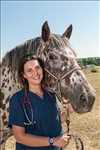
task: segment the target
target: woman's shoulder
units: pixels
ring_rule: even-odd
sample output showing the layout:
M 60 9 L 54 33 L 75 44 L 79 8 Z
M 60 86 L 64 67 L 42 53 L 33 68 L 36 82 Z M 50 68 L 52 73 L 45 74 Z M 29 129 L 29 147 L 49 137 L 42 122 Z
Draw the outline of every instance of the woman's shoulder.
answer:
M 24 90 L 22 89 L 18 91 L 11 96 L 10 101 L 13 103 L 18 103 L 20 99 L 24 96 Z
M 20 90 L 17 91 L 17 92 L 12 95 L 12 98 L 19 97 L 24 95 L 24 90 L 22 89 Z

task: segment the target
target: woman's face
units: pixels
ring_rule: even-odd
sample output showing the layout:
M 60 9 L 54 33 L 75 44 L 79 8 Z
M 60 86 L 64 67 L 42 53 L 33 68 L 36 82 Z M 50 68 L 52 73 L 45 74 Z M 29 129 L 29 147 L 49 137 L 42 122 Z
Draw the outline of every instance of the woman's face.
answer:
M 29 85 L 37 85 L 41 84 L 41 82 L 43 78 L 43 71 L 39 64 L 38 60 L 31 60 L 27 61 L 24 65 L 24 75 L 23 73 L 24 78 L 28 80 Z

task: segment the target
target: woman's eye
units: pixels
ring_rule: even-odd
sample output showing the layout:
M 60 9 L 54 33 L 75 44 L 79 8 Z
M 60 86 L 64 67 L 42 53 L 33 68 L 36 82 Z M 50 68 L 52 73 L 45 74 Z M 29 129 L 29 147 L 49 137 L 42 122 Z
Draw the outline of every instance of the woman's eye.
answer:
M 40 66 L 36 66 L 36 69 L 40 69 L 41 67 Z
M 28 69 L 27 72 L 32 72 L 32 69 Z

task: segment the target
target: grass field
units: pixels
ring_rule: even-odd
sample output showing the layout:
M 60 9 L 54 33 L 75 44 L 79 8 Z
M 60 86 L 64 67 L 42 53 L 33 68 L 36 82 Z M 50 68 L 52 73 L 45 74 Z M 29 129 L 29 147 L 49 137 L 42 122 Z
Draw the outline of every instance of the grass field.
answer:
M 93 108 L 91 112 L 85 114 L 79 115 L 75 113 L 74 112 L 71 116 L 71 130 L 74 134 L 74 132 L 79 135 L 80 135 L 80 136 L 84 143 L 85 150 L 100 150 L 100 67 L 98 67 L 98 72 L 94 73 L 91 73 L 89 69 L 84 71 L 89 81 L 95 89 L 96 91 L 96 98 Z M 75 150 L 72 148 L 72 144 L 71 144 L 65 149 L 68 150 Z
M 95 73 L 91 73 L 89 69 L 84 71 L 89 81 L 95 89 L 96 91 L 96 99 L 95 103 L 91 112 L 84 114 L 80 115 L 76 113 L 71 114 L 71 129 L 70 129 L 72 133 L 75 133 L 80 136 L 82 140 L 84 143 L 85 150 L 100 150 L 100 67 L 98 67 L 98 72 Z M 14 150 L 14 143 L 15 141 L 12 136 L 6 144 L 6 150 Z M 66 150 L 77 150 L 75 149 L 75 145 L 72 140 L 69 145 L 64 149 Z

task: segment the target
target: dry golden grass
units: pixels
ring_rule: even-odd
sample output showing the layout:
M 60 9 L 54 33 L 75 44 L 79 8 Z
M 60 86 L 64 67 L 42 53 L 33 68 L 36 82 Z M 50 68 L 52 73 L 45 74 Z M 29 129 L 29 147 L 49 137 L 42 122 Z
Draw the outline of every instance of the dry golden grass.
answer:
M 95 89 L 96 91 L 96 99 L 95 103 L 91 112 L 84 114 L 80 115 L 75 113 L 71 114 L 71 122 L 70 129 L 72 133 L 77 133 L 75 134 L 80 135 L 81 138 L 84 143 L 85 150 L 100 150 L 100 66 L 97 73 L 91 73 L 90 70 L 86 70 L 84 71 L 88 79 L 92 85 Z M 14 150 L 14 145 L 15 141 L 12 136 L 6 144 L 6 149 L 4 150 Z M 71 141 L 69 145 L 64 149 L 69 150 L 75 150 L 75 144 L 74 146 L 73 141 Z
M 85 150 L 100 150 L 100 66 L 97 73 L 91 73 L 90 70 L 86 70 L 84 71 L 89 81 L 95 89 L 96 91 L 96 98 L 95 103 L 91 112 L 84 114 L 81 115 L 74 113 L 71 115 L 71 132 L 75 133 L 80 135 L 82 140 L 83 140 L 84 144 Z M 65 150 L 69 149 L 71 150 L 71 148 L 68 148 Z

